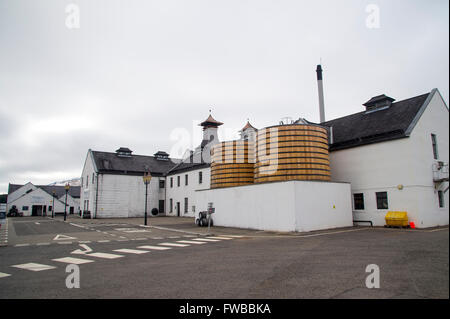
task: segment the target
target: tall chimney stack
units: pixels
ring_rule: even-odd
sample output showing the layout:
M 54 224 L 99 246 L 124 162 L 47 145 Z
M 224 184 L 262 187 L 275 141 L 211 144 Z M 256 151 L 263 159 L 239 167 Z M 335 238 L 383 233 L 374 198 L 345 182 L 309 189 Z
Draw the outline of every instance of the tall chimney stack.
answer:
M 326 122 L 325 121 L 324 100 L 323 87 L 322 72 L 322 68 L 320 64 L 318 64 L 316 69 L 317 75 L 318 87 L 319 105 L 320 119 L 320 123 Z

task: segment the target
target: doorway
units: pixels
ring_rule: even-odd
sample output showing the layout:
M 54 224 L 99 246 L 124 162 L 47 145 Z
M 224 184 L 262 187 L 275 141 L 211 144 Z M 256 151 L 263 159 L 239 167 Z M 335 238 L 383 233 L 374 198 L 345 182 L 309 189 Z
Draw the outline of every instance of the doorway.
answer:
M 41 205 L 33 205 L 32 208 L 32 216 L 42 216 L 43 210 L 43 206 Z
M 180 217 L 180 202 L 177 202 L 176 204 L 177 216 Z

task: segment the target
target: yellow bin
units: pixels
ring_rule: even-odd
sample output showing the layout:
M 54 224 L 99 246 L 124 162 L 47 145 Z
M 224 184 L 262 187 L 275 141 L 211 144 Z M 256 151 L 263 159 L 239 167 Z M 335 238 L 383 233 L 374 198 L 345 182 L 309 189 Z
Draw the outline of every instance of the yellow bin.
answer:
M 408 217 L 407 212 L 395 211 L 390 211 L 386 214 L 385 219 L 387 227 L 388 226 L 407 227 L 408 227 Z

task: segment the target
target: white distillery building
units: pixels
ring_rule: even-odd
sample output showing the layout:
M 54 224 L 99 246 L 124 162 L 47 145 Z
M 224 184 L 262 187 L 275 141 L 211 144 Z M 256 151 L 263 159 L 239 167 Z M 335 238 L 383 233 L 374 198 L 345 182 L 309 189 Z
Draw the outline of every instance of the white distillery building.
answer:
M 64 213 L 66 200 L 66 192 L 64 186 L 39 185 L 35 185 L 29 182 L 25 185 L 9 184 L 6 209 L 7 213 L 14 206 L 24 216 L 51 216 L 53 209 L 56 214 Z M 67 195 L 67 206 L 66 210 L 67 214 L 72 214 L 79 213 L 80 209 L 80 186 L 71 186 Z
M 365 109 L 361 112 L 326 122 L 322 124 L 328 126 L 333 137 L 330 146 L 330 155 L 331 175 L 333 181 L 351 182 L 353 213 L 355 220 L 371 221 L 378 226 L 385 225 L 385 216 L 388 211 L 406 211 L 410 220 L 418 227 L 428 227 L 449 224 L 449 174 L 448 170 L 449 154 L 449 110 L 438 90 L 434 88 L 431 92 L 401 101 L 396 102 L 391 98 L 385 95 L 376 96 L 364 104 Z
M 184 217 L 193 217 L 200 211 L 206 210 L 209 202 L 217 209 L 213 219 L 216 225 L 284 231 L 302 231 L 349 226 L 355 221 L 370 222 L 377 226 L 385 225 L 385 216 L 388 211 L 407 211 L 410 220 L 419 228 L 448 225 L 448 173 L 449 133 L 448 108 L 437 89 L 431 92 L 401 101 L 382 95 L 374 97 L 364 104 L 362 112 L 318 124 L 328 130 L 329 171 L 331 181 L 306 181 L 298 180 L 211 189 L 211 179 L 210 148 L 219 142 L 217 131 L 222 124 L 210 116 L 200 124 L 203 129 L 203 142 L 184 160 L 170 159 L 167 153 L 159 152 L 152 156 L 133 155 L 129 149 L 120 148 L 115 153 L 88 151 L 82 175 L 81 204 L 83 211 L 89 211 L 92 217 L 135 217 L 144 215 L 145 189 L 142 177 L 145 172 L 150 170 L 152 178 L 149 189 L 149 211 L 154 210 L 161 214 Z M 248 122 L 241 132 L 241 140 L 254 142 L 257 129 Z M 302 119 L 291 124 L 317 125 Z

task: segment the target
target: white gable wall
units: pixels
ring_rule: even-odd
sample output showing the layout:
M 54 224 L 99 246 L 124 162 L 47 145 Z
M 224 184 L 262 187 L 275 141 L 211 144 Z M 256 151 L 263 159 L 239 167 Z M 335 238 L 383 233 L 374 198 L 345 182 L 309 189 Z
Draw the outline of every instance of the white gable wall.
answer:
M 439 94 L 435 94 L 420 119 L 409 138 L 405 138 L 336 151 L 330 153 L 330 161 L 332 181 L 342 181 L 351 183 L 352 193 L 364 193 L 365 210 L 353 211 L 355 220 L 371 220 L 377 225 L 381 226 L 385 224 L 384 217 L 388 211 L 407 211 L 410 221 L 414 221 L 417 227 L 428 227 L 448 224 L 448 190 L 445 194 L 445 208 L 439 208 L 437 193 L 434 188 L 432 169 L 432 165 L 434 161 L 431 140 L 431 133 L 437 135 L 440 160 L 448 163 L 449 144 L 448 137 L 449 126 L 448 117 L 448 111 Z M 376 192 L 386 191 L 388 195 L 388 210 L 378 210 L 376 206 Z M 397 185 L 403 185 L 403 190 L 398 190 Z
M 27 183 L 13 192 L 9 194 L 8 193 L 7 202 L 8 204 L 13 201 L 27 193 L 30 190 L 34 190 L 38 188 L 30 182 Z

